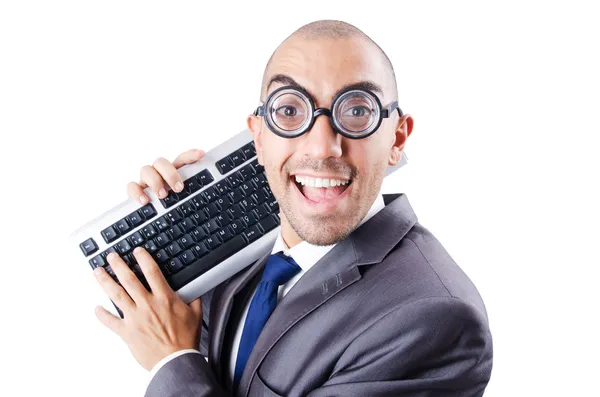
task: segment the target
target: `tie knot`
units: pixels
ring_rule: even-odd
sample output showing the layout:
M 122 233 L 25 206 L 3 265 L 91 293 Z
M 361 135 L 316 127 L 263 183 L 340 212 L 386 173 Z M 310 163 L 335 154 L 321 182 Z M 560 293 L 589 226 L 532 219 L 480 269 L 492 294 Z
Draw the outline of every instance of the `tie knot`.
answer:
M 300 267 L 291 257 L 287 257 L 280 252 L 269 256 L 261 281 L 271 281 L 279 285 L 285 284 L 292 278 L 301 271 Z

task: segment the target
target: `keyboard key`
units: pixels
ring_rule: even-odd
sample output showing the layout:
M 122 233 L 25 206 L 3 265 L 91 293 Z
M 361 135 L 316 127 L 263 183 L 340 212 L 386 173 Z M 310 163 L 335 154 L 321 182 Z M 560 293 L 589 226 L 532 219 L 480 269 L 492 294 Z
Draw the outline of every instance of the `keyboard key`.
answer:
M 261 232 L 257 225 L 254 225 L 246 230 L 243 234 L 250 243 L 254 241 L 259 237 L 261 236 Z
M 238 201 L 242 200 L 245 195 L 244 192 L 241 188 L 242 187 L 239 187 L 234 189 L 229 193 L 228 197 L 229 197 L 231 202 L 233 203 L 237 203 Z
M 240 151 L 243 155 L 245 160 L 247 160 L 255 156 L 257 154 L 256 153 L 253 142 L 243 146 L 240 150 Z
M 102 253 L 103 258 L 106 258 L 111 253 L 118 253 L 115 247 L 114 246 L 109 248 Z
M 228 159 L 226 158 L 224 158 L 216 163 L 216 167 L 221 174 L 225 174 L 233 169 L 233 168 Z
M 217 223 L 216 219 L 213 218 L 203 224 L 204 228 L 210 233 L 212 233 L 219 229 L 220 227 L 221 226 Z
M 116 222 L 113 226 L 114 227 L 117 229 L 120 234 L 121 235 L 122 235 L 128 232 L 131 228 L 130 224 L 129 224 L 125 218 Z
M 207 271 L 222 261 L 240 250 L 248 244 L 246 242 L 241 235 L 238 235 L 209 253 L 195 261 L 176 274 L 171 276 L 167 279 L 173 290 L 177 290 L 189 282 Z
M 214 203 L 217 203 L 221 210 L 222 211 L 224 211 L 231 206 L 232 203 L 228 197 L 229 196 L 224 196 L 226 197 L 221 197 Z
M 171 225 L 174 225 L 180 221 L 183 217 L 180 212 L 178 208 L 175 209 L 165 214 L 165 218 L 169 221 Z
M 166 233 L 168 234 L 171 240 L 171 241 L 175 240 L 184 234 L 183 233 L 182 229 L 177 225 L 175 225 L 168 229 Z
M 222 181 L 215 184 L 214 187 L 218 192 L 221 197 L 231 191 L 231 187 L 229 185 L 226 181 Z
M 116 228 L 112 226 L 110 226 L 105 229 L 101 231 L 101 234 L 107 244 L 115 240 L 119 235 L 119 234 Z
M 144 222 L 144 219 L 141 214 L 136 211 L 132 213 L 126 217 L 129 223 L 134 227 L 138 226 Z
M 271 215 L 259 221 L 258 224 L 262 229 L 264 234 L 271 230 L 278 226 L 278 222 L 276 218 L 275 217 Z
M 238 219 L 231 223 L 229 226 L 230 229 L 233 234 L 236 235 L 240 233 L 244 230 L 244 226 L 241 220 Z
M 147 241 L 144 245 L 144 247 L 148 252 L 152 254 L 156 252 L 158 250 L 158 246 L 156 244 L 153 240 L 149 240 L 151 241 Z
M 180 253 L 182 250 L 181 246 L 177 242 L 173 242 L 167 246 L 167 252 L 171 255 L 169 256 L 174 256 Z
M 190 217 L 198 224 L 201 224 L 207 220 L 209 219 L 204 212 L 205 211 L 199 211 L 195 213 Z
M 246 227 L 249 227 L 257 223 L 258 221 L 258 219 L 256 215 L 252 212 L 242 216 L 240 219 L 243 220 L 246 225 Z
M 220 213 L 216 218 L 217 222 L 223 227 L 227 226 L 231 221 L 233 219 L 226 213 Z
M 145 241 L 145 239 L 139 231 L 138 231 L 134 233 L 128 238 L 133 246 L 136 247 L 143 244 Z
M 166 209 L 171 207 L 178 202 L 179 199 L 177 193 L 172 191 L 169 191 L 167 197 L 160 199 L 160 201 L 164 208 Z
M 227 228 L 221 228 L 217 233 L 217 234 L 221 239 L 223 242 L 227 241 L 233 237 L 233 233 Z
M 238 172 L 242 179 L 242 181 L 247 181 L 253 177 L 256 173 L 251 164 L 248 164 L 240 169 L 239 172 Z
M 195 244 L 195 242 L 191 236 L 190 234 L 184 234 L 178 241 L 179 245 L 184 249 L 188 249 L 189 248 L 193 245 Z
M 209 170 L 206 169 L 201 171 L 195 175 L 196 180 L 200 183 L 202 187 L 207 185 L 214 181 L 214 179 L 212 175 Z
M 166 262 L 169 258 L 169 256 L 167 252 L 163 249 L 162 249 L 157 252 L 154 255 L 156 262 L 161 263 Z
M 91 264 L 92 269 L 95 269 L 97 267 L 105 266 L 106 262 L 103 256 L 99 254 L 89 260 L 90 266 Z
M 178 224 L 181 229 L 182 229 L 184 233 L 186 233 L 196 228 L 197 227 L 197 223 L 195 222 L 193 218 L 187 218 Z
M 211 218 L 216 216 L 222 211 L 216 202 L 212 202 L 214 203 L 211 203 L 206 207 L 209 218 Z
M 207 189 L 201 193 L 205 203 L 210 203 L 216 200 L 220 197 L 220 195 L 217 189 L 216 190 L 214 186 L 212 187 Z
M 197 209 L 193 202 L 189 201 L 187 201 L 180 206 L 179 209 L 185 218 L 186 217 L 191 216 L 193 213 L 197 211 Z
M 93 238 L 89 238 L 80 244 L 80 248 L 86 257 L 90 255 L 98 250 L 98 247 Z
M 267 200 L 266 204 L 269 206 L 272 213 L 278 213 L 279 209 L 279 206 L 275 198 L 270 198 L 272 199 Z
M 269 206 L 265 204 L 261 204 L 254 210 L 258 218 L 258 219 L 262 219 L 269 215 L 270 211 L 270 207 L 267 207 Z
M 200 209 L 204 208 L 207 203 L 204 201 L 201 195 L 198 195 L 190 200 L 189 202 L 193 204 L 195 207 L 196 211 L 200 210 Z
M 239 172 L 236 173 L 230 176 L 225 180 L 228 185 L 231 189 L 238 187 L 242 182 L 243 184 L 244 180 L 242 176 L 241 176 Z
M 245 160 L 245 159 L 242 154 L 238 151 L 229 155 L 228 158 L 229 160 L 231 165 L 235 168 L 242 164 Z
M 227 212 L 231 215 L 232 219 L 236 219 L 242 216 L 245 212 L 241 206 L 242 205 L 236 204 L 234 204 L 229 208 Z
M 198 243 L 191 248 L 191 250 L 194 254 L 196 258 L 199 258 L 203 256 L 209 252 L 209 251 L 203 243 Z
M 159 232 L 167 230 L 170 226 L 170 224 L 168 220 L 164 217 L 160 217 L 153 222 L 153 224 Z
M 148 225 L 141 230 L 142 233 L 146 239 L 150 239 L 156 236 L 158 233 L 153 225 Z
M 115 247 L 117 251 L 120 255 L 124 255 L 125 254 L 132 250 L 133 247 L 130 244 L 127 240 L 128 239 L 124 239 L 117 243 Z
M 204 240 L 204 244 L 212 250 L 221 245 L 221 242 L 217 234 L 216 233 L 209 236 L 209 237 Z
M 179 258 L 173 258 L 167 262 L 167 266 L 170 273 L 174 274 L 178 272 L 184 268 L 184 266 L 182 262 Z
M 206 231 L 203 227 L 197 227 L 195 230 L 190 233 L 190 234 L 195 241 L 196 242 L 197 242 L 201 241 L 207 237 L 208 237 L 208 233 Z
M 191 250 L 185 250 L 182 254 L 178 256 L 178 257 L 184 265 L 188 265 L 192 263 L 195 259 L 195 257 Z
M 164 233 L 160 233 L 154 240 L 154 241 L 158 247 L 162 247 L 169 243 L 171 240 L 169 236 L 166 233 L 162 232 Z
M 256 189 L 256 184 L 250 178 L 250 180 L 244 183 L 240 186 L 244 195 L 246 197 L 252 194 Z
M 146 221 L 147 220 L 148 220 L 155 216 L 157 213 L 153 205 L 151 204 L 146 204 L 146 205 L 142 207 L 139 211 Z

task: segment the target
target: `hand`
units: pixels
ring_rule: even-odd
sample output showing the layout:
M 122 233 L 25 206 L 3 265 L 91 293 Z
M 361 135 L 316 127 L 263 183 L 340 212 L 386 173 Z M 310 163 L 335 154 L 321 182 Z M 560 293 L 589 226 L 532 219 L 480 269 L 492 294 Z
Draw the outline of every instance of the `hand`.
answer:
M 154 162 L 152 166 L 148 165 L 141 168 L 140 175 L 140 183 L 132 182 L 128 183 L 127 188 L 128 195 L 133 199 L 144 205 L 148 203 L 149 199 L 143 190 L 145 187 L 150 186 L 153 192 L 161 199 L 167 197 L 167 189 L 164 183 L 166 181 L 169 187 L 176 192 L 183 190 L 183 182 L 177 170 L 184 165 L 196 162 L 203 158 L 205 154 L 204 150 L 192 149 L 180 154 L 172 163 L 164 158 L 159 158 Z
M 103 324 L 116 333 L 126 342 L 135 359 L 149 371 L 162 359 L 170 354 L 183 349 L 198 349 L 200 339 L 202 312 L 200 297 L 188 305 L 176 295 L 167 282 L 156 263 L 149 253 L 141 247 L 134 249 L 134 255 L 150 287 L 151 293 L 146 289 L 122 259 L 115 253 L 108 254 L 107 259 L 122 286 L 118 285 L 101 266 L 94 270 L 97 280 L 109 297 L 123 313 L 123 319 L 114 316 L 99 305 L 96 309 L 96 315 Z

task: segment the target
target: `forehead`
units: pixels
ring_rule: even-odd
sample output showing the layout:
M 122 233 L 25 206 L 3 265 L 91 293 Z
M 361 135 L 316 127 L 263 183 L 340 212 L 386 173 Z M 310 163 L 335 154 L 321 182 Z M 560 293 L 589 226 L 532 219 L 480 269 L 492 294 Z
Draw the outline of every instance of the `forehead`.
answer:
M 366 81 L 372 82 L 382 87 L 382 93 L 376 93 L 383 102 L 391 96 L 390 79 L 390 72 L 385 66 L 382 54 L 374 45 L 361 38 L 351 38 L 337 39 L 323 38 L 310 40 L 293 38 L 283 43 L 275 53 L 265 73 L 265 89 L 273 76 L 282 74 L 290 77 L 306 89 L 315 101 L 317 106 L 327 106 L 341 89 L 348 85 Z M 270 85 L 264 94 L 263 98 L 284 83 L 276 82 Z

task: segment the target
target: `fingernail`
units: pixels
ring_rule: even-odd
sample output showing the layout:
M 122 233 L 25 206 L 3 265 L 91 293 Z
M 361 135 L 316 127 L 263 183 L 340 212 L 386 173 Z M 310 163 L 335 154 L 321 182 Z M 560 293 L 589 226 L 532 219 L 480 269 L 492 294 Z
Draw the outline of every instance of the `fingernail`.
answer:
M 111 261 L 115 259 L 116 259 L 117 254 L 113 252 L 112 252 L 107 255 L 107 260 Z
M 143 205 L 147 203 L 147 198 L 143 193 L 139 198 L 139 202 Z
M 200 149 L 199 151 L 198 149 L 198 154 L 199 156 L 203 156 L 205 155 L 205 151 Z
M 165 189 L 163 188 L 162 187 L 159 191 L 159 197 L 162 198 L 166 197 L 167 194 Z
M 183 185 L 181 181 L 178 181 L 176 184 L 176 191 L 181 192 L 179 191 L 183 190 Z
M 96 268 L 95 268 L 93 272 L 96 277 L 100 276 L 102 272 L 102 267 L 98 267 Z
M 138 253 L 141 252 L 141 247 L 136 247 L 133 251 L 134 253 Z

